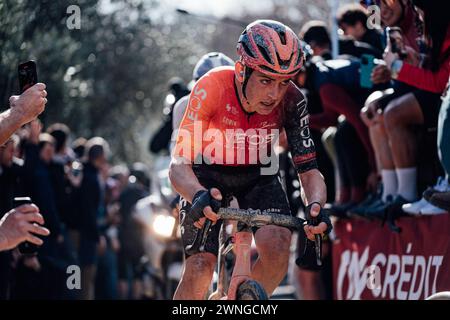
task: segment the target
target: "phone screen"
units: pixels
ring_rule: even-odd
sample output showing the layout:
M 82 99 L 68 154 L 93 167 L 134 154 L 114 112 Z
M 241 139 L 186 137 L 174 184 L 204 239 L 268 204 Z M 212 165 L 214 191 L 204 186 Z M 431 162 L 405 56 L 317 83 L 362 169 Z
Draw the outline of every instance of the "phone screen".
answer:
M 18 68 L 18 72 L 20 91 L 21 94 L 29 88 L 38 82 L 37 75 L 36 67 L 36 63 L 33 61 L 29 61 L 24 63 L 19 64 Z

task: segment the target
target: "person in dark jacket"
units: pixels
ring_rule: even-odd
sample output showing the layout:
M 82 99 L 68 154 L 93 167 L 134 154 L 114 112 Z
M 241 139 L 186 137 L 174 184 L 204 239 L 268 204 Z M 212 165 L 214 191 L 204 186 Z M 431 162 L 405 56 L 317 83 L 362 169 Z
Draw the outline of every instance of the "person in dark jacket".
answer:
M 64 275 L 66 266 L 61 254 L 60 246 L 64 239 L 61 232 L 61 223 L 56 204 L 56 196 L 50 174 L 50 166 L 54 155 L 55 141 L 51 135 L 44 133 L 40 134 L 42 126 L 39 121 L 33 121 L 30 125 L 30 136 L 24 147 L 25 160 L 24 165 L 24 175 L 25 195 L 31 197 L 32 201 L 38 206 L 45 221 L 45 227 L 50 230 L 50 235 L 45 239 L 43 244 L 37 251 L 37 256 L 29 257 L 22 257 L 17 269 L 12 295 L 12 299 L 34 299 L 38 298 L 55 299 L 61 296 L 65 287 Z
M 151 138 L 149 142 L 149 152 L 156 154 L 163 151 L 169 155 L 169 150 L 171 137 L 172 133 L 172 126 L 173 108 L 177 101 L 189 93 L 189 91 L 183 81 L 183 80 L 177 77 L 174 77 L 169 80 L 169 92 L 165 99 L 165 106 L 163 110 L 164 118 L 162 124 L 159 128 Z
M 358 4 L 348 4 L 341 8 L 338 14 L 337 19 L 339 26 L 343 31 L 345 35 L 350 37 L 357 41 L 368 44 L 382 53 L 384 50 L 384 43 L 382 33 L 375 29 L 369 29 L 367 25 L 368 19 L 368 13 L 365 8 Z
M 81 281 L 82 289 L 82 299 L 89 300 L 93 300 L 95 290 L 94 286 L 95 282 L 97 255 L 97 250 L 100 250 L 99 246 L 105 246 L 105 239 L 100 236 L 97 219 L 100 213 L 100 210 L 104 203 L 104 189 L 101 184 L 99 177 L 100 169 L 107 164 L 107 156 L 109 153 L 109 147 L 106 141 L 100 137 L 94 137 L 87 142 L 86 149 L 87 160 L 84 165 L 83 170 L 83 178 L 79 192 L 79 199 L 81 219 L 80 236 L 80 244 L 79 257 L 82 270 L 82 277 Z

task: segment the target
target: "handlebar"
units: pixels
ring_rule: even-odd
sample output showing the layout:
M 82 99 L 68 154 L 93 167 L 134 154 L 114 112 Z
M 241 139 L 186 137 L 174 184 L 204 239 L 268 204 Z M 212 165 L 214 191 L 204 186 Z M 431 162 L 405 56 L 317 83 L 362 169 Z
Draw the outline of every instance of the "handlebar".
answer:
M 251 227 L 260 227 L 266 225 L 276 225 L 289 228 L 302 229 L 307 221 L 301 218 L 292 216 L 288 213 L 284 214 L 283 213 L 257 210 L 250 209 L 228 208 L 220 208 L 217 213 L 219 219 L 228 220 L 234 220 L 245 224 Z M 186 253 L 189 255 L 204 251 L 206 240 L 212 224 L 211 220 L 207 220 L 202 229 L 198 231 L 196 236 L 192 244 L 185 246 Z M 317 265 L 322 266 L 321 257 L 321 242 L 322 240 L 321 235 L 315 235 L 315 248 Z M 309 223 L 315 225 L 317 221 L 309 221 Z

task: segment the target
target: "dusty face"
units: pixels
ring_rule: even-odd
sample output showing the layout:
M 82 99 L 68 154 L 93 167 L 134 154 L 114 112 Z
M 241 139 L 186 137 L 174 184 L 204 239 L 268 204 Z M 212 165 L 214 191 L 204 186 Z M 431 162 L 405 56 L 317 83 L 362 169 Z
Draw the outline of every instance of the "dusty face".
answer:
M 398 24 L 400 19 L 401 18 L 403 9 L 402 10 L 401 1 L 403 0 L 381 0 L 380 3 L 380 14 L 383 25 L 388 26 L 394 26 Z
M 248 104 L 246 108 L 250 112 L 256 112 L 263 115 L 267 115 L 271 113 L 276 106 L 280 103 L 288 89 L 290 78 L 276 78 L 268 76 L 255 70 L 252 73 L 248 81 L 246 89 L 246 93 Z
M 14 142 L 10 140 L 5 145 L 1 146 L 0 147 L 0 165 L 1 165 L 5 167 L 9 167 L 12 165 L 14 153 L 15 151 Z

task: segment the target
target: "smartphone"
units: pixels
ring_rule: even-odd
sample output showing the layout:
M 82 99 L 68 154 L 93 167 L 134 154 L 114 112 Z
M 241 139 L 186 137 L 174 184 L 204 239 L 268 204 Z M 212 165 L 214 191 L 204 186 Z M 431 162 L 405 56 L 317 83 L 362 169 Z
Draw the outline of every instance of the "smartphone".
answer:
M 375 57 L 373 55 L 367 54 L 362 54 L 361 56 L 360 69 L 360 86 L 364 88 L 372 88 L 373 84 L 371 79 L 371 75 L 374 67 L 375 65 L 374 61 Z
M 32 256 L 37 254 L 38 246 L 27 241 L 26 241 L 18 245 L 19 251 L 20 253 L 26 255 L 30 255 Z M 32 204 L 32 202 L 31 198 L 27 197 L 16 197 L 13 202 L 14 208 L 16 208 L 22 205 L 27 204 Z
M 29 88 L 38 82 L 36 65 L 35 61 L 31 60 L 26 62 L 19 64 L 18 69 L 18 76 L 19 80 L 20 94 L 21 94 Z

